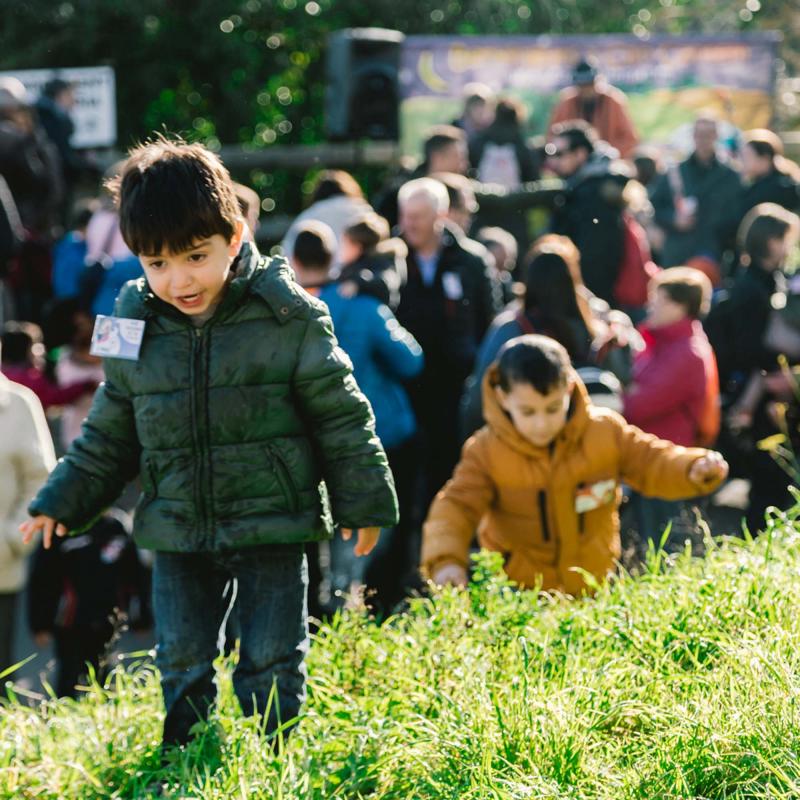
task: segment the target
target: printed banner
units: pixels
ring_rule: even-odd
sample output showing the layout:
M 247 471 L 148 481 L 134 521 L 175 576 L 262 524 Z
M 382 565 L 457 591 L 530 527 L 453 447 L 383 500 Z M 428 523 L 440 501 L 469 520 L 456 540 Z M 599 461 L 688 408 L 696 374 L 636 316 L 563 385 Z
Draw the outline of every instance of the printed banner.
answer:
M 571 68 L 581 58 L 591 54 L 597 60 L 602 76 L 628 94 L 631 114 L 642 141 L 681 147 L 680 138 L 698 113 L 710 113 L 733 128 L 767 127 L 771 119 L 776 60 L 780 34 L 767 32 L 734 36 L 654 36 L 646 40 L 630 35 L 510 37 L 410 36 L 404 42 L 401 65 L 401 91 L 402 147 L 404 154 L 419 155 L 421 142 L 430 125 L 450 122 L 460 114 L 464 87 L 471 82 L 485 83 L 495 92 L 514 96 L 526 105 L 530 133 L 545 134 L 552 107 L 562 89 L 570 85 Z

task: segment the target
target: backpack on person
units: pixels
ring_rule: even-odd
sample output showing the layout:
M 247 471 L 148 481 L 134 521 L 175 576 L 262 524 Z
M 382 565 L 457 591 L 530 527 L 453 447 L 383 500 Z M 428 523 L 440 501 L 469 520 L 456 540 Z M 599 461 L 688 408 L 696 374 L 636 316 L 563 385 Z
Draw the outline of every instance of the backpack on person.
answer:
M 518 188 L 521 184 L 521 171 L 516 147 L 513 143 L 501 144 L 486 142 L 483 147 L 482 153 L 477 168 L 477 177 L 480 182 L 485 183 L 502 185 L 508 189 Z

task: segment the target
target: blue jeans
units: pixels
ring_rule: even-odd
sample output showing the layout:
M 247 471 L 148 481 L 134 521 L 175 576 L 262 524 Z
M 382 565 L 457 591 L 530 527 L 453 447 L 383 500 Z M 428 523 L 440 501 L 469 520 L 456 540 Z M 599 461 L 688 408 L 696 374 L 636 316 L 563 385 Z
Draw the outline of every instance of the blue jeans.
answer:
M 164 746 L 184 744 L 190 739 L 189 730 L 198 720 L 205 720 L 215 696 L 213 663 L 224 641 L 223 622 L 231 600 L 231 586 L 236 586 L 236 598 L 232 610 L 240 640 L 240 657 L 233 674 L 233 687 L 244 714 L 266 713 L 266 734 L 273 734 L 280 725 L 296 717 L 306 696 L 304 660 L 308 650 L 307 601 L 308 572 L 302 543 L 252 547 L 218 553 L 182 553 L 156 552 L 153 573 L 153 603 L 156 631 L 156 664 L 159 669 L 166 712 L 164 727 Z

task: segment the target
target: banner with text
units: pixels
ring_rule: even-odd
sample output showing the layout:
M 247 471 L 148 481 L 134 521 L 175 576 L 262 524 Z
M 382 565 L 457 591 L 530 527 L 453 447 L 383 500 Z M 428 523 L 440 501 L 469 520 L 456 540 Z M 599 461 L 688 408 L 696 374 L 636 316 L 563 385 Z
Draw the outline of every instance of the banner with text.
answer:
M 471 82 L 484 83 L 497 93 L 514 96 L 526 105 L 529 130 L 532 134 L 545 134 L 551 110 L 561 90 L 569 85 L 572 67 L 581 57 L 594 56 L 605 79 L 628 94 L 631 114 L 642 141 L 684 148 L 687 127 L 699 113 L 709 113 L 739 130 L 767 126 L 771 118 L 777 54 L 781 34 L 768 32 L 730 36 L 654 36 L 644 40 L 632 35 L 506 37 L 409 36 L 404 42 L 400 76 L 401 86 L 402 152 L 419 156 L 421 142 L 429 126 L 449 122 L 460 115 L 464 87 Z

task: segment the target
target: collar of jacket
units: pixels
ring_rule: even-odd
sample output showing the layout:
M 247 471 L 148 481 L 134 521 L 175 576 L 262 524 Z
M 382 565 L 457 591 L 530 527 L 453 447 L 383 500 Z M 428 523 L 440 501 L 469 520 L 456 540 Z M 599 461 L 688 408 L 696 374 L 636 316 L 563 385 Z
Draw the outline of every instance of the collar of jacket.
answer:
M 224 297 L 214 315 L 215 320 L 221 318 L 235 307 L 242 296 L 247 292 L 260 296 L 270 307 L 279 323 L 285 323 L 299 311 L 303 304 L 293 273 L 287 261 L 281 257 L 269 258 L 261 256 L 253 243 L 245 242 L 232 267 L 233 275 Z M 163 315 L 188 324 L 188 318 L 172 306 L 155 296 L 143 276 L 134 282 L 135 290 L 126 292 L 115 312 L 117 316 L 135 319 L 145 319 Z
M 701 161 L 697 156 L 696 152 L 692 152 L 692 153 L 687 160 L 695 169 L 706 171 L 710 171 L 721 165 L 721 163 L 715 154 L 708 162 Z
M 769 271 L 761 268 L 754 261 L 743 272 L 740 279 L 742 283 L 754 283 L 760 287 L 767 290 L 771 293 L 775 292 L 778 287 L 780 279 L 784 277 L 782 271 L 778 269 Z
M 562 445 L 571 445 L 581 438 L 589 422 L 589 399 L 584 385 L 576 373 L 572 372 L 574 386 L 566 425 L 548 448 L 537 447 L 519 434 L 508 415 L 500 405 L 494 389 L 499 383 L 499 371 L 496 361 L 488 369 L 483 379 L 482 386 L 483 413 L 486 423 L 495 435 L 515 450 L 529 457 L 541 458 L 546 456 L 550 448 Z
M 696 332 L 696 328 L 702 326 L 699 322 L 688 317 L 686 317 L 669 325 L 653 328 L 644 323 L 640 328 L 640 332 L 647 346 L 653 346 L 657 347 L 677 340 L 690 338 Z

